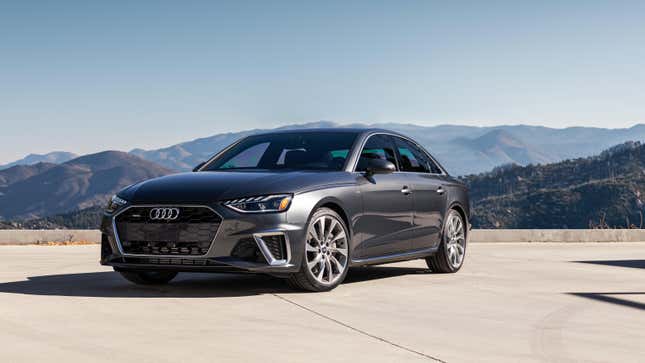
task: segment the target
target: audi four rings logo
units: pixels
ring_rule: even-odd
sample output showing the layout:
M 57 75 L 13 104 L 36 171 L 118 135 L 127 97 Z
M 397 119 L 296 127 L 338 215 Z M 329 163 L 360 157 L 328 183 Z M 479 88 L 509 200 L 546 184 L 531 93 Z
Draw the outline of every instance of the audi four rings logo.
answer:
M 150 220 L 160 220 L 169 221 L 176 220 L 179 216 L 180 212 L 178 208 L 152 208 L 149 215 Z

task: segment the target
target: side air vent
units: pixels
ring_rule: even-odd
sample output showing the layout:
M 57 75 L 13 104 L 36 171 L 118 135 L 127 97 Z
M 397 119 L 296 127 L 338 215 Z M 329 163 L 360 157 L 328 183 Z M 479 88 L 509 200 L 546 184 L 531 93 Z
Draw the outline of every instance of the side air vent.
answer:
M 265 243 L 273 258 L 277 260 L 281 260 L 286 259 L 286 249 L 284 235 L 269 235 L 261 237 L 261 238 Z
M 279 232 L 277 233 L 265 233 L 252 235 L 259 248 L 261 253 L 262 253 L 270 265 L 283 265 L 288 263 L 290 258 L 290 250 L 288 240 L 285 234 Z

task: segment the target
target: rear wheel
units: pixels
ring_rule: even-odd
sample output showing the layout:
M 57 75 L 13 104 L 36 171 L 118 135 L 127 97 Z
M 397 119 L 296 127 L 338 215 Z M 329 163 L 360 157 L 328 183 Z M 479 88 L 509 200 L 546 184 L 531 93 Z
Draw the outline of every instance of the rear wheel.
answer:
M 136 284 L 147 285 L 157 285 L 166 284 L 177 276 L 177 272 L 169 271 L 118 271 L 125 279 Z
M 312 291 L 328 291 L 339 285 L 344 279 L 347 273 L 349 262 L 349 234 L 346 226 L 341 217 L 331 209 L 321 208 L 314 213 L 308 225 L 303 258 L 300 271 L 291 275 L 289 281 L 290 285 L 296 288 Z
M 453 209 L 449 213 L 444 226 L 442 242 L 436 254 L 426 258 L 427 265 L 432 271 L 440 273 L 453 273 L 458 271 L 463 264 L 466 250 L 466 225 L 460 213 Z

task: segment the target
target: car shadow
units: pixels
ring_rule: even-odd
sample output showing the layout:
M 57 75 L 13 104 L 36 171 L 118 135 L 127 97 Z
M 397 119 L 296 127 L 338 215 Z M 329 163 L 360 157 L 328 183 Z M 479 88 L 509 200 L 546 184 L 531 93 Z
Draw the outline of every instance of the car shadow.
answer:
M 639 259 L 633 259 L 631 260 L 596 260 L 574 261 L 575 262 L 580 263 L 593 264 L 610 266 L 617 267 L 637 268 L 641 269 L 645 269 L 645 260 Z
M 200 298 L 239 297 L 278 293 L 299 293 L 288 286 L 284 280 L 266 275 L 242 274 L 223 274 L 183 273 L 167 285 L 135 285 L 125 280 L 117 273 L 110 271 L 108 272 L 96 272 L 50 275 L 34 276 L 22 281 L 0 283 L 0 293 L 59 296 L 117 298 Z M 351 268 L 344 283 L 354 283 L 413 274 L 426 273 L 427 269 L 400 267 Z
M 645 310 L 645 303 L 637 301 L 627 299 L 621 297 L 626 297 L 638 295 L 645 295 L 645 292 L 572 292 L 568 295 L 571 295 L 589 299 L 622 306 L 632 308 L 639 310 Z

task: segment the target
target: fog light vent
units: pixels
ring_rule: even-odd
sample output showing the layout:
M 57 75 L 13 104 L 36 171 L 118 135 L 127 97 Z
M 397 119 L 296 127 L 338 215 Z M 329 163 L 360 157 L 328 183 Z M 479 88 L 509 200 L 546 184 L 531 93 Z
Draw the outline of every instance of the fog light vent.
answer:
M 288 240 L 285 234 L 277 232 L 279 233 L 272 233 L 256 234 L 253 236 L 260 250 L 270 265 L 280 265 L 287 264 L 290 258 L 290 250 Z

